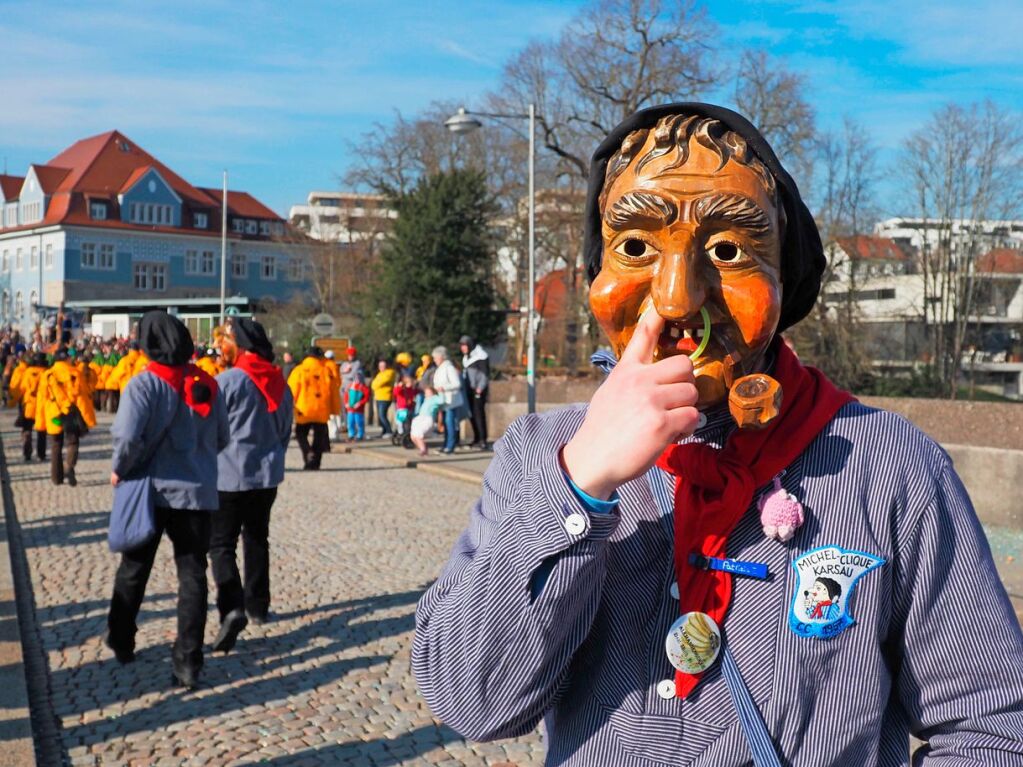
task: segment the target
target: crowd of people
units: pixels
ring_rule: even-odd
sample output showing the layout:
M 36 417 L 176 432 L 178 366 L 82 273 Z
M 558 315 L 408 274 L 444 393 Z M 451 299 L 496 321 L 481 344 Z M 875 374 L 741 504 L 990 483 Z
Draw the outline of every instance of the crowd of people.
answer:
M 346 348 L 344 361 L 313 345 L 299 361 L 287 351 L 277 367 L 272 345 L 260 323 L 242 317 L 216 331 L 212 345 L 195 345 L 185 325 L 163 310 L 145 313 L 134 337 L 108 339 L 35 336 L 27 341 L 10 329 L 0 332 L 0 347 L 5 403 L 15 411 L 25 462 L 49 460 L 52 483 L 74 485 L 79 442 L 96 424 L 96 411 L 114 412 L 112 486 L 124 489 L 129 482 L 144 482 L 151 498 L 152 531 L 141 544 L 116 549 L 122 556 L 116 573 L 104 641 L 122 664 L 134 661 L 136 621 L 161 538 L 165 532 L 173 545 L 178 579 L 177 636 L 171 653 L 174 682 L 194 689 L 203 663 L 203 641 L 208 603 L 207 560 L 213 571 L 220 628 L 211 648 L 228 653 L 246 626 L 270 619 L 269 516 L 284 474 L 284 459 L 293 426 L 305 470 L 320 469 L 322 455 L 336 441 L 366 440 L 366 414 L 370 409 L 380 429 L 379 436 L 427 454 L 427 436 L 444 434 L 443 453 L 457 448 L 461 421 L 471 420 L 474 448 L 489 449 L 485 408 L 490 375 L 488 354 L 469 335 L 460 338 L 461 369 L 450 359 L 446 347 L 438 346 L 414 363 L 411 352 L 377 360 L 374 372 L 365 371 L 355 346 Z M 238 540 L 243 542 L 244 578 L 238 568 Z M 111 526 L 120 514 L 116 490 Z

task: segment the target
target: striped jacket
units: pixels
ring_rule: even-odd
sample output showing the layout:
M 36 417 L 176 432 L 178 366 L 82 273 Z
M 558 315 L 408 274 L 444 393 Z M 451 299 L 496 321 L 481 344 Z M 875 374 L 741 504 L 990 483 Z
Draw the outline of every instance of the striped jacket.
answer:
M 788 544 L 765 538 L 754 504 L 729 539 L 728 556 L 768 564 L 772 580 L 738 578 L 723 633 L 784 765 L 907 765 L 910 733 L 928 743 L 917 756 L 926 765 L 1023 765 L 1023 639 L 969 499 L 943 450 L 901 417 L 851 402 L 785 472 L 782 485 L 805 505 L 807 520 Z M 710 669 L 689 699 L 661 698 L 657 685 L 674 674 L 665 653 L 665 637 L 679 610 L 673 596 L 673 520 L 659 513 L 646 477 L 621 486 L 617 514 L 590 514 L 571 491 L 559 465 L 558 452 L 583 422 L 584 404 L 518 419 L 499 443 L 469 521 L 440 577 L 419 602 L 412 660 L 420 690 L 438 717 L 471 740 L 521 736 L 546 718 L 547 765 L 649 767 L 666 764 L 711 767 L 751 764 L 751 757 L 718 665 Z M 788 626 L 799 583 L 793 561 L 805 552 L 832 544 L 885 559 L 846 596 L 855 624 L 830 639 L 799 636 Z M 733 426 L 726 411 L 718 408 L 692 438 L 721 446 Z M 535 598 L 531 580 L 545 559 L 555 562 L 548 579 Z M 655 483 L 673 480 L 655 469 Z

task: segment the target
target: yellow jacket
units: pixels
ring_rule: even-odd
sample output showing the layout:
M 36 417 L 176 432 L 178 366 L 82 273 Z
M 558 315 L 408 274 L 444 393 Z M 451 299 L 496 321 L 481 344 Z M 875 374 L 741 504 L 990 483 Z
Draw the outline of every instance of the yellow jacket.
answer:
M 12 373 L 8 388 L 8 396 L 7 407 L 16 407 L 20 399 L 16 394 L 19 389 L 21 380 L 24 373 L 28 368 L 27 362 L 19 361 Z
M 139 358 L 143 356 L 138 350 L 132 349 L 127 352 L 119 361 L 107 377 L 106 382 L 106 388 L 111 390 L 122 391 L 132 376 L 134 367 Z
M 324 360 L 316 357 L 306 357 L 292 372 L 288 379 L 288 385 L 294 397 L 294 414 L 296 424 L 315 423 L 326 423 L 330 415 L 340 412 L 340 392 L 328 370 Z
M 218 364 L 214 358 L 208 355 L 204 355 L 197 360 L 195 365 L 212 377 L 215 377 L 225 370 Z
M 62 418 L 67 415 L 72 406 L 76 404 L 86 423 L 91 429 L 96 423 L 88 382 L 84 382 L 77 367 L 64 360 L 59 360 L 39 378 L 37 404 L 34 417 L 36 430 L 56 435 L 63 432 Z
M 101 366 L 94 362 L 85 363 L 84 361 L 80 361 L 75 366 L 80 374 L 83 385 L 87 386 L 90 397 L 99 387 L 99 375 Z
M 130 375 L 128 379 L 129 380 L 143 372 L 150 361 L 146 354 L 140 351 L 132 367 Z M 122 390 L 127 384 L 127 379 L 122 386 Z
M 396 378 L 396 372 L 393 368 L 389 368 L 378 372 L 373 378 L 370 386 L 373 392 L 374 400 L 389 402 L 393 400 L 393 388 Z

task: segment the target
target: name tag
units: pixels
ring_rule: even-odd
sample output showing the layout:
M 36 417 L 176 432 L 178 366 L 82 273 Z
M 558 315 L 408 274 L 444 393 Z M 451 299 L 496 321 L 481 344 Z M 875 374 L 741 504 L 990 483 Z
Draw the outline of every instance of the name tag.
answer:
M 707 557 L 694 553 L 689 558 L 690 564 L 699 568 L 726 572 L 737 575 L 765 580 L 770 576 L 767 565 L 763 563 L 716 557 Z

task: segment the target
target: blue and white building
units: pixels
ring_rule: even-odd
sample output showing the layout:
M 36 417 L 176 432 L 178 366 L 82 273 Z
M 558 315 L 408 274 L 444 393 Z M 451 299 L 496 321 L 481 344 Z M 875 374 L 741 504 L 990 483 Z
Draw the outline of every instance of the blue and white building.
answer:
M 139 314 L 149 308 L 165 308 L 180 315 L 200 339 L 218 322 L 220 305 L 222 190 L 193 186 L 116 130 L 76 142 L 45 164 L 32 164 L 23 176 L 0 175 L 0 323 L 31 332 L 42 308 L 60 305 L 83 311 L 87 318 L 97 314 Z M 309 291 L 308 251 L 291 236 L 283 219 L 248 193 L 229 190 L 227 197 L 227 258 L 226 295 L 230 313 L 250 314 Z

